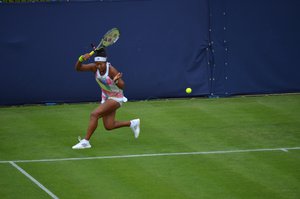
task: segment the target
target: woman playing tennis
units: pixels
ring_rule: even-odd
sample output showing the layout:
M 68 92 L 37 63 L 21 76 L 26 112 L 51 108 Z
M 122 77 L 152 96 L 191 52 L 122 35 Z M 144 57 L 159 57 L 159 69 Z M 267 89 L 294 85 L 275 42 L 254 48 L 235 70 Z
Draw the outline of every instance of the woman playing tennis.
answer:
M 115 118 L 117 109 L 122 106 L 122 103 L 126 102 L 127 98 L 123 94 L 123 89 L 125 84 L 122 78 L 122 74 L 108 62 L 105 50 L 102 48 L 99 50 L 95 51 L 94 63 L 82 64 L 83 61 L 88 60 L 91 56 L 89 53 L 82 55 L 76 63 L 75 68 L 78 71 L 89 71 L 94 73 L 97 82 L 101 88 L 102 92 L 102 99 L 101 103 L 90 115 L 90 119 L 88 127 L 86 134 L 85 139 L 79 139 L 79 143 L 71 147 L 74 149 L 80 149 L 91 148 L 90 139 L 97 127 L 99 118 L 102 118 L 105 129 L 110 130 L 122 127 L 130 127 L 134 134 L 135 138 L 138 138 L 140 130 L 140 119 L 134 119 L 130 121 L 116 121 Z

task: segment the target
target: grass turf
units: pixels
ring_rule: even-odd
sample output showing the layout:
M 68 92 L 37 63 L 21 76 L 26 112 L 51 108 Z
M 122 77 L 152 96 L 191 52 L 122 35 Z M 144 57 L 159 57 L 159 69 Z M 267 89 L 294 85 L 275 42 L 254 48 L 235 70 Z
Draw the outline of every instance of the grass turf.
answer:
M 300 95 L 283 95 L 282 96 L 246 97 L 211 99 L 187 99 L 152 101 L 128 102 L 118 111 L 117 119 L 124 120 L 140 117 L 142 122 L 140 139 L 135 140 L 130 128 L 122 128 L 107 132 L 100 124 L 91 141 L 93 148 L 88 150 L 72 150 L 71 146 L 75 144 L 77 135 L 84 135 L 88 124 L 89 113 L 98 105 L 94 103 L 50 106 L 36 106 L 6 107 L 0 108 L 0 160 L 23 160 L 102 156 L 155 153 L 228 150 L 293 147 L 300 147 Z M 293 150 L 286 152 L 280 151 L 174 156 L 147 157 L 120 159 L 109 159 L 51 162 L 16 163 L 60 198 L 77 198 L 82 197 L 91 199 L 96 198 L 208 198 L 280 198 L 295 199 L 300 197 L 300 150 Z M 0 186 L 6 189 L 0 188 L 1 198 L 51 198 L 22 174 L 8 163 L 1 163 L 0 168 Z

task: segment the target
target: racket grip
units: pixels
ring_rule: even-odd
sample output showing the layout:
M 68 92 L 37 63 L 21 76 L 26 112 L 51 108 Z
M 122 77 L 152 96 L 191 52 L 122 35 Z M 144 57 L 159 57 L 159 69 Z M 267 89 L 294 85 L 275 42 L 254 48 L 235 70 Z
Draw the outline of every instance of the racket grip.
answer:
M 92 51 L 88 54 L 91 56 L 96 52 L 94 51 Z
M 79 63 L 80 62 L 81 62 L 85 61 L 82 55 L 78 58 Z

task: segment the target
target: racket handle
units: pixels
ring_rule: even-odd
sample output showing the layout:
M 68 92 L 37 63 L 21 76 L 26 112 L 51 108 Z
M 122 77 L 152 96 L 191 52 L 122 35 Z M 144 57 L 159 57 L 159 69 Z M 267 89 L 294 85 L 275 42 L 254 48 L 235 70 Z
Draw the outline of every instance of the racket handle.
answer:
M 94 51 L 92 51 L 88 54 L 91 56 L 96 52 Z

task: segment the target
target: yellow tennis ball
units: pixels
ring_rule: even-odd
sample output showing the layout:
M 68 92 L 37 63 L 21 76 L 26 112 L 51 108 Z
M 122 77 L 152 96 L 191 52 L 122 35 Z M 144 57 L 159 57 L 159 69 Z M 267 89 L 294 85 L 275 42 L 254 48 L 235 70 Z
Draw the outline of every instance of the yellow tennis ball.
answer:
M 186 93 L 189 94 L 193 91 L 192 90 L 191 88 L 186 88 Z

